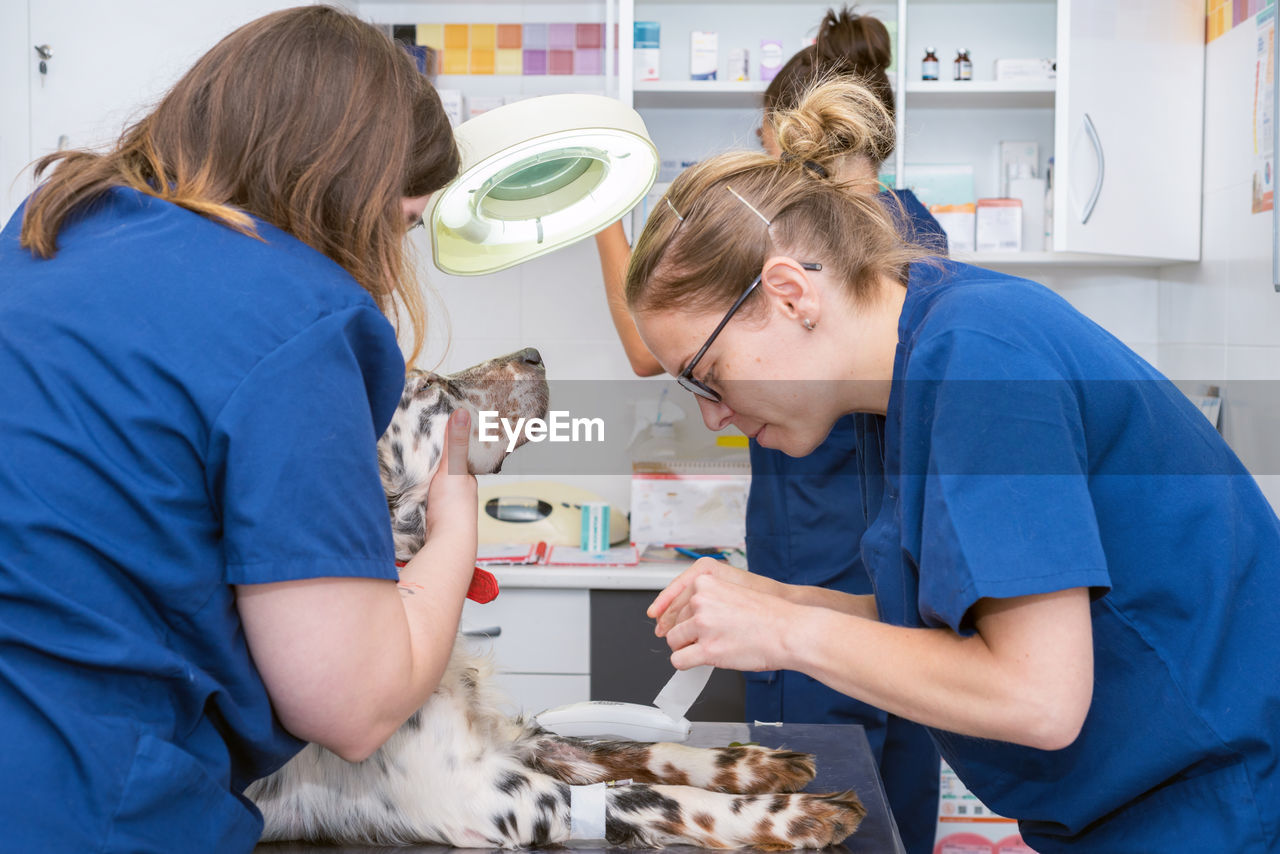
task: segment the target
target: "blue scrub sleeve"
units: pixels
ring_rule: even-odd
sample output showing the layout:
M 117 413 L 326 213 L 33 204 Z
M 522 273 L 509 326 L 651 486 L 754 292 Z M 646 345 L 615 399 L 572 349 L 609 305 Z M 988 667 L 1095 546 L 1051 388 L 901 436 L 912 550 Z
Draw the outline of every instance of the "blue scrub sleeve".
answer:
M 926 624 L 971 633 L 968 611 L 980 598 L 1008 598 L 1080 587 L 1093 587 L 1097 596 L 1111 587 L 1089 487 L 1084 429 L 1075 387 L 1047 357 L 981 331 L 955 327 L 916 345 L 906 372 L 902 452 L 903 530 L 920 538 L 907 546 L 919 558 L 919 611 Z
M 209 488 L 222 517 L 227 584 L 250 584 L 328 576 L 396 578 L 388 507 L 380 480 L 375 446 L 403 389 L 404 365 L 390 324 L 372 305 L 357 306 L 322 317 L 261 360 L 235 390 L 213 424 L 208 459 Z

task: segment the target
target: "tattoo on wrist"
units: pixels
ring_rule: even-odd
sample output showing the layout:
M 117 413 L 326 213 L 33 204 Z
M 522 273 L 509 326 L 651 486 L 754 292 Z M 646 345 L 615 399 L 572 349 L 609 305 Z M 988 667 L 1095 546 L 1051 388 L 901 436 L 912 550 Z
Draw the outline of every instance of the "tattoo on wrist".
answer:
M 408 595 L 415 595 L 418 590 L 425 591 L 427 588 L 422 585 L 416 583 L 404 581 L 399 581 L 397 585 L 402 593 Z

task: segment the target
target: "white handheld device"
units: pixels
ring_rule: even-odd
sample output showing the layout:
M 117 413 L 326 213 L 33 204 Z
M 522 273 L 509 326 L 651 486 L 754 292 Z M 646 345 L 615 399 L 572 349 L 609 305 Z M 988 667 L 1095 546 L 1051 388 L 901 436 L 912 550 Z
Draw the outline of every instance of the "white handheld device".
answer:
M 656 707 L 630 703 L 598 700 L 574 703 L 550 709 L 539 714 L 535 719 L 540 726 L 558 735 L 576 737 L 613 737 L 645 742 L 680 742 L 687 739 L 692 724 L 684 717 L 674 718 Z
M 705 686 L 713 669 L 710 665 L 701 665 L 675 674 L 660 691 L 652 706 L 632 703 L 599 700 L 575 703 L 547 710 L 534 717 L 540 726 L 558 735 L 573 737 L 616 737 L 645 742 L 681 742 L 688 738 L 691 726 L 685 715 Z

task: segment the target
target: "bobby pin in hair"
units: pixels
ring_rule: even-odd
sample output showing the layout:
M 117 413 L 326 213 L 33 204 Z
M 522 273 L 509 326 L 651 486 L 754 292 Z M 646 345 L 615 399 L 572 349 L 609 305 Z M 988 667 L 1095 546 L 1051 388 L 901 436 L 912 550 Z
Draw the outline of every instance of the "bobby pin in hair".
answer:
M 678 221 L 683 222 L 684 218 L 677 210 L 668 198 L 664 197 L 664 200 L 673 213 L 676 217 Z
M 726 185 L 727 190 L 732 194 L 758 217 L 767 227 L 771 227 L 771 222 L 756 208 L 730 186 Z

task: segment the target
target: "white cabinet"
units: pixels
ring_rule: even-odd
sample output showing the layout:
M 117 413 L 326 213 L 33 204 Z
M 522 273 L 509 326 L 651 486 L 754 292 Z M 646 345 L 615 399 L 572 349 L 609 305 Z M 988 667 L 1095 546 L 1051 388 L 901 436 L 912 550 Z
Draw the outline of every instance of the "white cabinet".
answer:
M 1156 264 L 1199 258 L 1204 59 L 1203 4 L 1190 0 L 902 0 L 894 3 L 858 7 L 897 28 L 898 69 L 891 76 L 898 98 L 899 146 L 893 162 L 887 165 L 901 187 L 911 182 L 910 164 L 972 163 L 978 197 L 999 195 L 995 153 L 1001 140 L 1036 140 L 1043 167 L 1055 156 L 1054 250 L 969 256 L 987 266 Z M 656 20 L 662 25 L 661 82 L 631 82 L 631 42 L 621 39 L 619 98 L 632 101 L 647 122 L 665 160 L 693 159 L 730 146 L 753 146 L 764 82 L 688 81 L 688 31 L 701 28 L 719 30 L 722 61 L 731 46 L 757 47 L 762 36 L 782 37 L 788 54 L 815 31 L 827 4 L 767 4 L 704 0 L 692 4 L 660 0 L 619 0 L 619 21 Z M 1057 57 L 1057 81 L 1003 82 L 994 80 L 994 58 Z M 974 60 L 974 80 L 951 82 L 951 58 L 957 48 L 968 47 Z M 940 49 L 941 81 L 920 81 L 920 63 L 926 45 Z M 751 76 L 759 72 L 753 53 Z
M 1056 109 L 1055 150 L 1059 152 L 1059 191 L 1055 197 L 1055 249 L 1190 261 L 1199 260 L 1204 86 L 1204 4 L 1198 0 L 1147 0 L 1116 3 L 1111 0 L 1058 0 L 1059 84 Z
M 499 685 L 512 700 L 511 712 L 533 714 L 554 706 L 590 699 L 590 602 L 588 589 L 518 588 L 506 586 L 495 600 L 483 605 L 468 601 L 463 610 L 460 631 L 475 651 L 492 655 Z
M 30 191 L 29 173 L 15 181 L 29 161 L 62 148 L 91 146 L 115 141 L 128 122 L 136 120 L 214 43 L 234 28 L 265 13 L 295 4 L 282 0 L 224 0 L 182 4 L 180 13 L 168 0 L 127 0 L 110 4 L 78 0 L 21 0 L 0 4 L 0 49 L 5 53 L 6 84 L 0 91 L 0 218 L 2 223 Z M 46 46 L 51 53 L 41 74 L 36 46 Z

